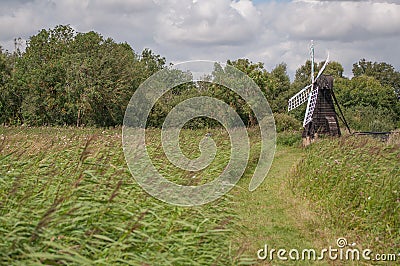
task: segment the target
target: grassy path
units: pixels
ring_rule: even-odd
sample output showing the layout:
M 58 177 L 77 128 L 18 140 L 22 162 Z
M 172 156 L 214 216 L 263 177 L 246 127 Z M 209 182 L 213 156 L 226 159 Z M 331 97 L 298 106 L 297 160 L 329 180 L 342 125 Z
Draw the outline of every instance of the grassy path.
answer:
M 313 248 L 318 249 L 327 244 L 323 242 L 327 233 L 325 229 L 321 229 L 317 219 L 318 215 L 312 212 L 309 207 L 306 200 L 295 198 L 290 188 L 288 174 L 293 166 L 302 158 L 303 151 L 300 149 L 285 147 L 278 147 L 272 167 L 265 181 L 261 184 L 259 188 L 250 193 L 247 189 L 249 178 L 242 178 L 237 188 L 234 193 L 236 201 L 236 210 L 239 214 L 239 224 L 241 233 L 238 237 L 239 248 L 239 252 L 251 257 L 257 260 L 257 251 L 262 248 L 267 244 L 269 251 L 272 247 L 276 249 L 283 248 L 288 250 L 295 248 L 300 250 L 306 248 Z M 280 263 L 276 258 L 274 261 L 264 261 L 258 260 L 259 264 L 272 265 L 276 265 Z M 306 261 L 302 261 L 297 264 L 305 265 Z

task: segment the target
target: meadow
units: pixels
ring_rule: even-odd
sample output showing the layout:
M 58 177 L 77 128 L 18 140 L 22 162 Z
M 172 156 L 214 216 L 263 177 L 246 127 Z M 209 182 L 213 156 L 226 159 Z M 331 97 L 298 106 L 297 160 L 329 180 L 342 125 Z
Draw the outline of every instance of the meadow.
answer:
M 224 265 L 235 264 L 237 259 L 230 248 L 229 237 L 235 217 L 229 196 L 207 205 L 189 208 L 172 206 L 155 199 L 145 193 L 131 176 L 126 165 L 121 146 L 121 129 L 102 130 L 96 129 L 44 128 L 1 128 L 0 213 L 0 264 L 5 265 L 16 263 L 33 265 L 37 264 L 56 265 L 62 264 L 91 265 L 129 264 L 134 265 L 203 265 L 207 264 Z M 150 132 L 150 138 L 155 136 Z
M 49 127 L 1 127 L 0 135 L 0 265 L 237 265 L 269 263 L 257 260 L 256 253 L 266 242 L 276 247 L 321 248 L 334 244 L 339 235 L 377 251 L 399 251 L 400 235 L 399 227 L 400 209 L 400 148 L 398 139 L 385 143 L 368 138 L 345 137 L 338 139 L 324 139 L 305 149 L 300 147 L 300 132 L 278 133 L 276 157 L 267 178 L 257 190 L 251 193 L 247 189 L 249 180 L 258 161 L 260 139 L 256 130 L 249 129 L 251 149 L 248 167 L 243 177 L 231 192 L 216 201 L 197 207 L 179 207 L 170 205 L 153 198 L 142 190 L 128 171 L 122 149 L 120 129 Z M 160 130 L 152 129 L 147 131 L 148 149 L 156 167 L 174 181 L 192 185 L 208 182 L 224 168 L 229 159 L 229 138 L 224 130 L 216 129 L 209 130 L 219 149 L 212 164 L 194 177 L 193 173 L 181 170 L 167 163 L 160 147 Z M 181 131 L 180 142 L 183 151 L 189 158 L 199 156 L 198 143 L 208 130 L 188 130 Z

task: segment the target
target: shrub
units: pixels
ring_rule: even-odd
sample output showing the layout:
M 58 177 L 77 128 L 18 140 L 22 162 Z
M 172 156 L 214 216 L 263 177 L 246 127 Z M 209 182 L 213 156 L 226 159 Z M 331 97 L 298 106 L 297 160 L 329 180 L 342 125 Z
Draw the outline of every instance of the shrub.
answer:
M 351 128 L 358 131 L 375 131 L 380 132 L 389 131 L 395 129 L 397 125 L 396 124 L 395 114 L 390 110 L 379 108 L 375 108 L 371 106 L 355 106 L 357 107 L 352 107 L 345 110 L 345 116 L 348 123 Z
M 295 131 L 301 129 L 301 122 L 291 116 L 287 114 L 282 113 L 278 113 L 274 115 L 276 128 L 277 132 L 290 131 Z

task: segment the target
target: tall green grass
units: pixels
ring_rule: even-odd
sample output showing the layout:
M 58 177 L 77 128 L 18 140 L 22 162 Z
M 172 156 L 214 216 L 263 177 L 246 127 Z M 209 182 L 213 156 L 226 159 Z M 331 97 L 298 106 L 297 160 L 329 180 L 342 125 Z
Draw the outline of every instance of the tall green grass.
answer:
M 276 141 L 277 145 L 283 146 L 300 147 L 301 147 L 302 143 L 302 136 L 300 131 L 284 131 L 277 134 L 277 138 Z
M 337 237 L 346 236 L 348 240 L 357 243 L 358 247 L 371 248 L 375 251 L 388 252 L 398 252 L 400 248 L 400 143 L 393 142 L 385 143 L 370 137 L 358 137 L 349 136 L 336 139 L 325 139 L 308 146 L 306 156 L 293 171 L 291 181 L 293 189 L 298 195 L 311 199 L 327 226 L 336 230 Z
M 15 264 L 34 265 L 107 265 L 116 264 L 139 265 L 228 265 L 241 263 L 231 249 L 230 234 L 234 227 L 235 214 L 229 196 L 207 205 L 189 208 L 172 206 L 159 201 L 146 194 L 137 184 L 128 171 L 122 151 L 121 142 L 121 129 L 103 130 L 99 129 L 47 128 L 0 128 L 0 264 L 7 265 Z M 186 136 L 187 144 L 204 132 L 186 131 L 193 136 Z M 215 163 L 215 169 L 219 169 L 226 159 L 222 152 Z M 213 132 L 215 139 L 224 145 L 224 137 L 217 132 Z M 159 131 L 150 131 L 150 138 L 155 139 Z

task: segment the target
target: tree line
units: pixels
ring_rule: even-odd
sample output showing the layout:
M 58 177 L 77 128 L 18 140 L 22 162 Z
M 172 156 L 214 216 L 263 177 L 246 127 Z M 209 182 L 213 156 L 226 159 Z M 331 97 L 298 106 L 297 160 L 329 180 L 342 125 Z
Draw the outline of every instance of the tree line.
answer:
M 117 43 L 113 40 L 93 31 L 85 33 L 76 32 L 68 25 L 59 25 L 52 29 L 44 29 L 28 39 L 25 51 L 6 52 L 0 49 L 0 123 L 4 125 L 19 125 L 23 124 L 32 126 L 53 125 L 97 126 L 104 127 L 121 125 L 128 102 L 140 84 L 157 71 L 168 67 L 165 58 L 146 48 L 138 54 L 128 43 Z M 334 89 L 339 102 L 351 127 L 356 130 L 391 130 L 400 127 L 400 73 L 389 64 L 382 62 L 373 62 L 362 59 L 353 65 L 353 78 L 343 77 L 343 66 L 338 62 L 330 62 L 324 73 L 335 77 Z M 287 100 L 310 82 L 311 61 L 307 61 L 296 71 L 294 82 L 290 81 L 285 63 L 278 64 L 273 70 L 267 71 L 262 62 L 254 63 L 247 59 L 227 60 L 227 65 L 232 65 L 247 74 L 259 86 L 266 97 L 275 116 L 278 130 L 300 129 L 306 105 L 287 114 Z M 199 82 L 180 85 L 163 96 L 153 108 L 148 121 L 148 126 L 160 127 L 169 111 L 178 103 L 191 97 L 203 95 L 221 99 L 235 109 L 247 126 L 256 123 L 251 110 L 242 98 L 228 89 L 208 82 Z M 217 122 L 201 117 L 189 122 L 191 128 L 217 126 Z M 317 71 L 325 62 L 319 62 L 314 66 Z

